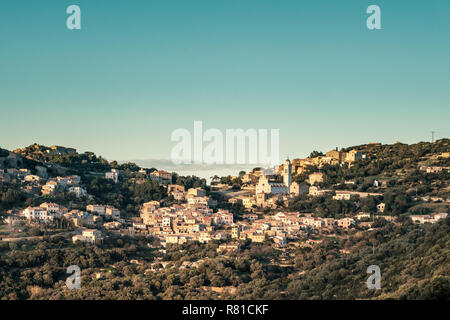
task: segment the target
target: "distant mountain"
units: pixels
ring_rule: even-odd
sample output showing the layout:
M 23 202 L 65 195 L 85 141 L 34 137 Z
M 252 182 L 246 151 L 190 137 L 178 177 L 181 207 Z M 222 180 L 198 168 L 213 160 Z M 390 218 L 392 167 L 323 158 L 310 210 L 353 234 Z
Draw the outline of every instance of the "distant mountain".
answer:
M 171 172 L 176 172 L 181 175 L 186 176 L 195 175 L 208 180 L 214 175 L 223 176 L 237 176 L 240 171 L 245 171 L 247 172 L 253 169 L 257 165 L 228 165 L 224 164 L 220 165 L 214 164 L 215 165 L 197 164 L 174 164 L 171 160 L 153 159 L 147 159 L 143 160 L 130 160 L 143 168 L 150 168 L 154 167 Z

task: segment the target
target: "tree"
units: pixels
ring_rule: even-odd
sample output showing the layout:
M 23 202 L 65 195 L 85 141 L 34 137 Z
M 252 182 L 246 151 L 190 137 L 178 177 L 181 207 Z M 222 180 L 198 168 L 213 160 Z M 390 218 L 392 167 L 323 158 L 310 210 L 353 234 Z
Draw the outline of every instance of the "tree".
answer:
M 324 154 L 320 151 L 314 151 L 310 153 L 309 158 L 312 158 L 320 156 L 324 156 Z

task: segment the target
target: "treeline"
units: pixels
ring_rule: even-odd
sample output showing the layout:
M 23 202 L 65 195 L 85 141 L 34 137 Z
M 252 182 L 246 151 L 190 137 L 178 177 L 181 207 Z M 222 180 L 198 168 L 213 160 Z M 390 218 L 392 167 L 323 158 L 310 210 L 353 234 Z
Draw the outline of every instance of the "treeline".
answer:
M 1 215 L 1 210 L 7 210 L 12 208 L 18 205 L 20 205 L 24 202 L 26 198 L 20 190 L 20 189 L 17 185 L 9 184 L 8 185 L 4 184 L 0 184 L 0 213 Z

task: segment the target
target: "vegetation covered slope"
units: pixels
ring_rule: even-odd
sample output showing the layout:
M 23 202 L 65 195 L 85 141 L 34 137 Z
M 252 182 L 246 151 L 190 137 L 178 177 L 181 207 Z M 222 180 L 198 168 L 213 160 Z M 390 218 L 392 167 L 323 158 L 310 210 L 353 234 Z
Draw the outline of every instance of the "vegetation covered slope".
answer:
M 331 253 L 324 248 L 306 253 L 298 257 L 299 264 L 310 270 L 294 279 L 288 286 L 289 298 L 308 299 L 367 299 L 371 298 L 382 299 L 450 299 L 450 218 L 433 225 L 416 226 L 409 224 L 400 227 L 389 224 L 366 235 L 360 235 L 349 239 L 353 244 L 352 253 L 345 257 L 336 258 L 324 256 Z M 379 265 L 381 272 L 381 290 L 368 290 L 365 283 L 370 275 L 366 273 L 368 265 Z M 317 262 L 329 260 L 331 261 L 322 264 Z M 373 254 L 373 245 L 375 245 L 375 254 Z
M 145 239 L 114 240 L 100 248 L 69 244 L 62 239 L 39 241 L 23 241 L 19 243 L 0 244 L 0 297 L 7 299 L 224 299 L 444 299 L 450 298 L 450 218 L 436 224 L 419 226 L 407 223 L 402 226 L 380 222 L 372 232 L 356 234 L 346 239 L 331 239 L 311 248 L 301 248 L 297 250 L 295 267 L 284 268 L 270 264 L 271 258 L 279 256 L 281 252 L 265 244 L 244 244 L 242 252 L 226 256 L 216 253 L 217 243 L 202 244 L 194 243 L 170 247 L 163 259 L 167 265 L 156 272 L 148 271 L 155 267 L 155 258 L 159 255 L 157 250 L 147 248 Z M 71 264 L 79 265 L 82 270 L 82 286 L 80 290 L 68 290 L 65 285 L 66 269 Z M 366 272 L 368 265 L 379 265 L 381 272 L 381 290 L 369 290 L 365 284 L 369 276 Z M 204 260 L 197 267 L 182 268 L 182 262 Z M 212 290 L 213 287 L 234 288 L 219 294 Z M 342 249 L 351 245 L 350 253 L 342 254 Z M 131 259 L 139 259 L 139 264 L 130 263 Z M 99 280 L 94 276 L 99 272 L 103 275 Z

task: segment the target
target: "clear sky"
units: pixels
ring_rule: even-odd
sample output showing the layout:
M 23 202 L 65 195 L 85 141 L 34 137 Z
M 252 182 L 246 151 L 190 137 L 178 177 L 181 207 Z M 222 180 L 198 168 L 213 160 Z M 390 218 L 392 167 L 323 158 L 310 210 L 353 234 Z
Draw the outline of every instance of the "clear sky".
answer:
M 305 157 L 314 149 L 324 151 L 334 148 L 373 142 L 393 143 L 397 141 L 411 143 L 431 139 L 431 130 L 450 132 L 450 0 L 370 0 L 313 0 L 141 0 L 30 1 L 16 0 L 0 2 L 0 147 L 12 149 L 34 143 L 74 147 L 81 151 L 92 151 L 111 160 L 148 159 L 168 159 L 174 143 L 170 141 L 170 133 L 177 128 L 193 129 L 193 120 L 202 120 L 205 128 L 280 128 L 280 154 L 295 157 Z M 371 3 L 381 7 L 382 30 L 369 31 L 366 27 L 366 9 Z M 66 29 L 66 8 L 72 4 L 80 5 L 82 14 L 82 30 Z

